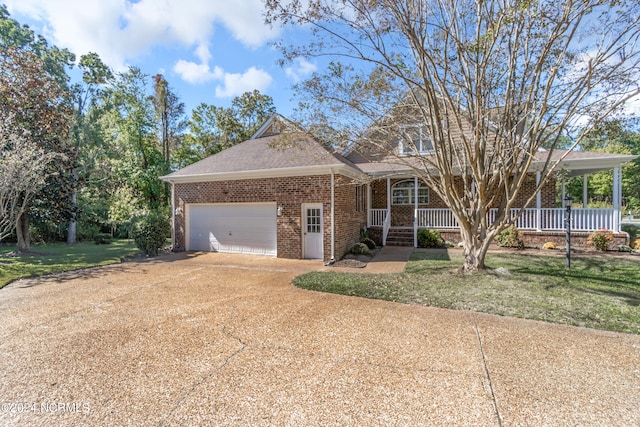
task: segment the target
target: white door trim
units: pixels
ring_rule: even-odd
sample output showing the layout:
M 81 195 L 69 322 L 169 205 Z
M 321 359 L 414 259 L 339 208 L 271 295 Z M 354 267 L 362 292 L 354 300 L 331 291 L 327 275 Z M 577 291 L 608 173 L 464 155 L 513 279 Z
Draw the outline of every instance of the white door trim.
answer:
M 302 257 L 305 259 L 324 259 L 324 231 L 323 208 L 322 203 L 303 203 L 302 207 Z M 319 233 L 315 233 L 319 239 L 319 242 L 314 242 L 309 239 L 310 236 L 307 233 L 308 227 L 307 220 L 308 222 L 307 209 L 319 209 Z

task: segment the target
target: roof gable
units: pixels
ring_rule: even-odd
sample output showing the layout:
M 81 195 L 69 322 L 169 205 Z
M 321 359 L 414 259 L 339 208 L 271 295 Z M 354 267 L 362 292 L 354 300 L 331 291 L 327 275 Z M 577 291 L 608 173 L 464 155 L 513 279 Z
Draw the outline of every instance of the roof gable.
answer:
M 329 173 L 335 170 L 351 176 L 356 176 L 360 172 L 347 160 L 336 154 L 332 153 L 315 140 L 300 132 L 280 134 L 261 137 L 255 137 L 217 153 L 202 160 L 161 178 L 166 181 L 175 182 L 191 182 L 211 180 L 239 179 L 268 177 L 313 175 Z M 274 121 L 261 128 L 264 134 L 270 134 Z

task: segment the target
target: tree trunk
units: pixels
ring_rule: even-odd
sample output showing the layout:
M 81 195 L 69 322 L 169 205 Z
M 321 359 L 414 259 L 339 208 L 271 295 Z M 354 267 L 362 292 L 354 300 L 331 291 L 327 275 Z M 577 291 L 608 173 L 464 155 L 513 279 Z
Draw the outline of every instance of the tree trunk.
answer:
M 481 238 L 480 233 L 471 231 L 461 227 L 460 229 L 462 241 L 464 245 L 464 264 L 460 268 L 460 272 L 467 273 L 476 272 L 485 269 L 485 260 L 487 251 L 488 251 L 490 240 Z
M 77 240 L 77 197 L 78 177 L 78 173 L 76 168 L 74 168 L 72 173 L 73 185 L 73 189 L 71 197 L 71 218 L 68 224 L 67 244 L 71 245 L 76 244 Z
M 25 212 L 21 215 L 20 215 L 17 221 L 16 233 L 17 235 L 17 253 L 27 253 L 31 251 L 30 245 L 29 226 L 29 214 Z

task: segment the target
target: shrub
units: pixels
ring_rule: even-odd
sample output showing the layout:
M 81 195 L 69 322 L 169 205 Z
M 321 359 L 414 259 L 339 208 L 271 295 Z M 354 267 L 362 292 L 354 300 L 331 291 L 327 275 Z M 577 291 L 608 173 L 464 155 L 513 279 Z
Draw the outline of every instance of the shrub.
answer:
M 596 231 L 589 235 L 588 239 L 587 244 L 591 246 L 595 249 L 600 251 L 604 251 L 608 250 L 609 246 L 614 240 L 613 232 L 609 230 L 605 229 L 601 229 Z
M 640 238 L 632 242 L 631 247 L 636 250 L 640 250 Z
M 522 239 L 522 234 L 515 225 L 510 225 L 501 231 L 496 237 L 496 241 L 499 246 L 504 247 L 511 247 L 520 249 L 524 249 L 524 243 Z
M 96 233 L 94 236 L 94 240 L 95 244 L 99 245 L 102 244 L 110 244 L 112 241 L 112 237 L 110 234 L 106 233 Z
M 358 255 L 368 255 L 370 252 L 368 246 L 364 243 L 357 243 L 351 248 L 350 252 L 353 254 Z
M 546 242 L 543 246 L 542 248 L 546 250 L 552 250 L 557 249 L 557 245 L 553 242 Z
M 372 250 L 376 248 L 376 243 L 371 239 L 367 237 L 365 237 L 360 240 L 360 243 L 364 243 L 368 248 L 368 249 Z
M 170 223 L 167 217 L 157 212 L 151 212 L 139 222 L 135 225 L 133 232 L 133 237 L 137 247 L 143 251 L 147 256 L 156 256 L 159 250 L 165 245 L 166 239 L 170 236 L 171 230 Z
M 627 245 L 622 244 L 624 245 L 618 245 L 618 251 L 623 252 L 632 252 L 633 250 L 633 248 Z
M 432 248 L 433 247 L 441 247 L 443 244 L 443 240 L 439 231 L 435 230 L 423 229 L 419 229 L 417 237 L 419 246 L 422 247 Z

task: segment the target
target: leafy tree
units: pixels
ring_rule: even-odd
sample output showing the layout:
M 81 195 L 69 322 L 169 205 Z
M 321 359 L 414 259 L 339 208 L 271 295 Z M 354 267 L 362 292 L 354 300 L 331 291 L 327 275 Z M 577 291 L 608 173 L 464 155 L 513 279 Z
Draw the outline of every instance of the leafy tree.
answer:
M 192 112 L 192 117 L 188 124 L 189 133 L 185 137 L 184 145 L 177 154 L 178 167 L 186 166 L 231 146 L 249 139 L 275 110 L 272 97 L 255 90 L 251 92 L 247 92 L 233 99 L 229 108 L 215 106 L 204 103 L 199 104 Z
M 461 271 L 483 270 L 485 256 L 491 242 L 506 225 L 533 163 L 543 146 L 552 151 L 566 135 L 577 135 L 573 147 L 583 142 L 584 134 L 577 131 L 585 117 L 592 119 L 585 131 L 612 114 L 625 101 L 638 94 L 640 7 L 639 2 L 551 0 L 530 1 L 508 0 L 393 0 L 374 2 L 366 0 L 322 0 L 310 2 L 266 0 L 267 21 L 284 25 L 299 25 L 312 31 L 309 44 L 280 45 L 285 60 L 329 56 L 335 59 L 331 67 L 299 85 L 302 119 L 325 120 L 311 125 L 326 125 L 347 137 L 353 151 L 368 159 L 384 158 L 412 169 L 447 204 L 459 223 L 466 257 Z M 418 153 L 403 133 L 403 125 L 421 125 L 434 143 L 430 154 L 399 156 L 391 142 L 403 139 Z M 544 165 L 538 190 L 554 175 L 558 163 L 549 161 Z M 498 216 L 489 223 L 486 212 L 498 207 Z M 536 200 L 532 194 L 526 205 Z
M 640 132 L 638 128 L 638 119 L 634 117 L 615 117 L 601 123 L 586 133 L 581 146 L 582 150 L 616 154 L 631 154 L 640 155 Z M 637 159 L 622 169 L 622 182 L 623 204 L 627 209 L 640 212 L 640 159 Z M 588 193 L 591 199 L 586 201 L 592 205 L 600 205 L 611 206 L 613 199 L 612 189 L 613 185 L 612 171 L 602 171 L 588 177 Z M 582 200 L 583 178 L 579 177 L 567 182 L 567 192 L 577 200 Z
M 47 182 L 20 217 L 16 231 L 18 242 L 18 251 L 30 251 L 29 226 L 31 219 L 40 223 L 49 222 L 59 222 L 67 219 L 70 215 L 70 165 L 76 160 L 76 154 L 69 140 L 69 130 L 72 116 L 70 104 L 67 69 L 73 65 L 75 56 L 67 50 L 48 45 L 44 38 L 36 35 L 26 26 L 22 26 L 10 17 L 5 7 L 0 5 L 0 111 L 6 114 L 12 114 L 16 127 L 28 132 L 30 139 L 35 142 L 40 150 L 54 155 L 55 161 L 48 163 Z
M 153 105 L 155 109 L 156 118 L 159 129 L 159 140 L 161 147 L 164 163 L 164 169 L 163 174 L 168 174 L 171 170 L 171 165 L 173 157 L 172 152 L 180 145 L 187 122 L 185 115 L 185 105 L 171 89 L 167 81 L 161 74 L 157 74 L 154 78 L 154 94 L 152 98 Z M 164 205 L 168 205 L 170 197 L 169 184 L 165 182 L 164 187 Z
M 18 251 L 27 253 L 30 249 L 29 223 L 31 214 L 40 221 L 63 218 L 68 212 L 69 188 L 68 173 L 71 162 L 75 155 L 68 138 L 71 121 L 71 113 L 68 100 L 68 93 L 53 76 L 46 71 L 45 63 L 31 51 L 7 48 L 0 57 L 0 110 L 13 115 L 16 128 L 28 133 L 30 139 L 36 143 L 39 149 L 55 155 L 56 162 L 48 162 L 47 181 L 36 197 L 30 198 L 31 202 L 19 218 L 16 232 L 18 240 Z
M 74 103 L 74 124 L 72 132 L 73 144 L 76 155 L 71 174 L 70 216 L 67 232 L 67 244 L 76 244 L 77 224 L 78 218 L 81 212 L 81 207 L 78 203 L 78 195 L 79 191 L 89 178 L 91 173 L 91 155 L 85 155 L 92 153 L 91 147 L 95 146 L 97 137 L 96 127 L 97 121 L 85 119 L 90 108 L 94 107 L 97 100 L 101 94 L 103 88 L 113 77 L 112 71 L 102 61 L 95 52 L 80 56 L 79 67 L 82 72 L 82 83 L 75 84 L 71 87 Z
M 155 131 L 156 124 L 154 107 L 148 93 L 149 77 L 136 67 L 130 67 L 128 71 L 117 75 L 114 82 L 103 91 L 104 113 L 102 117 L 103 136 L 111 145 L 110 163 L 113 174 L 112 178 L 118 187 L 126 186 L 131 188 L 140 206 L 150 206 L 153 210 L 163 202 L 163 186 L 158 178 L 165 170 L 163 155 L 160 150 Z
M 40 149 L 36 143 L 30 139 L 28 133 L 16 127 L 11 116 L 0 115 L 0 241 L 14 233 L 21 224 L 20 219 L 28 210 L 33 199 L 44 186 L 50 170 L 49 164 L 55 160 L 55 155 Z

